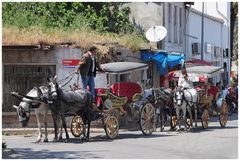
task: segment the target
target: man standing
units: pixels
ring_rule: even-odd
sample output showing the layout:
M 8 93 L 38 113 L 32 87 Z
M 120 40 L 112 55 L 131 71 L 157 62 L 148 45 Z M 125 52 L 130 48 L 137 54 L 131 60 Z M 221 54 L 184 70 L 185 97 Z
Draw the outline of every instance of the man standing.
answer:
M 85 54 L 84 53 L 80 61 L 79 66 L 77 70 L 78 73 L 80 70 L 81 80 L 81 87 L 86 90 L 88 85 L 90 90 L 92 97 L 93 95 L 93 99 L 95 102 L 95 84 L 94 80 L 96 76 L 96 70 L 104 71 L 97 62 L 95 58 L 96 52 L 97 54 L 97 49 L 95 46 L 91 46 Z

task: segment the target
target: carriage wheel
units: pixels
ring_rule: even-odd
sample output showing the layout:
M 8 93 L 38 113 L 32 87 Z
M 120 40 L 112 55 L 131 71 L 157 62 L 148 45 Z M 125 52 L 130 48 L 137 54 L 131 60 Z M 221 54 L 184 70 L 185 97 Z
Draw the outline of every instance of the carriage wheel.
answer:
M 104 129 L 106 134 L 108 138 L 113 139 L 117 137 L 119 132 L 119 123 L 117 117 L 113 115 L 111 115 L 107 117 L 105 121 L 105 124 Z
M 80 137 L 81 135 L 85 135 L 86 129 L 85 124 L 84 126 L 83 118 L 82 120 L 81 116 L 75 116 L 71 119 L 71 123 L 70 126 L 72 135 L 76 137 Z
M 209 113 L 207 109 L 204 109 L 203 113 L 202 114 L 202 118 L 201 116 L 202 120 L 202 126 L 205 130 L 208 126 Z
M 225 101 L 223 101 L 221 107 L 220 115 L 219 116 L 219 120 L 221 127 L 225 127 L 227 123 L 228 115 L 228 109 L 227 105 Z
M 152 134 L 152 133 L 155 129 L 155 108 L 149 103 L 148 103 L 144 105 L 141 110 L 140 117 L 140 128 L 142 132 L 145 136 L 148 136 Z

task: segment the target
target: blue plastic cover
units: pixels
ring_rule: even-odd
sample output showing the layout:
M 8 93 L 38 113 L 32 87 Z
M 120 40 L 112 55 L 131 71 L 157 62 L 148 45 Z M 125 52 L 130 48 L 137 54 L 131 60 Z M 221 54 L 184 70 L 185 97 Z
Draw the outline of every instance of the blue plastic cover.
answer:
M 168 67 L 172 68 L 177 65 L 180 64 L 183 66 L 185 58 L 183 54 L 173 54 L 162 51 L 156 52 L 158 53 L 153 54 L 146 52 L 141 52 L 141 59 L 146 62 L 151 61 L 155 61 L 157 64 L 158 72 L 159 70 L 160 74 L 167 74 L 168 72 Z

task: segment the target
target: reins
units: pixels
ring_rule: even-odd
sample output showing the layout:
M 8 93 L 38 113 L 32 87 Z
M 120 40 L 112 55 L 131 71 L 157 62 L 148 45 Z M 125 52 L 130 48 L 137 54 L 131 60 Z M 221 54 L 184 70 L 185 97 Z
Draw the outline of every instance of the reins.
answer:
M 76 73 L 76 72 L 72 73 L 68 76 L 56 82 L 59 84 L 63 83 L 65 80 L 69 79 L 65 84 L 60 87 L 63 87 L 66 86 L 71 81 Z M 78 78 L 79 78 L 79 74 L 78 74 Z M 70 77 L 71 77 L 71 78 Z M 70 79 L 69 78 L 70 78 Z

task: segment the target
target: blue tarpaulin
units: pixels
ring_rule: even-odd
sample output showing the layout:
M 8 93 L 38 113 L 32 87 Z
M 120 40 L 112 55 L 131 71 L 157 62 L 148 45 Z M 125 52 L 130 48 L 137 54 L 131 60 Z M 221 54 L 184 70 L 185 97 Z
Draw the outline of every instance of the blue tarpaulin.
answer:
M 183 54 L 174 54 L 168 53 L 164 51 L 160 51 L 154 54 L 153 54 L 146 52 L 141 52 L 141 59 L 146 62 L 151 61 L 155 61 L 157 64 L 158 72 L 159 70 L 160 74 L 167 74 L 168 72 L 168 67 L 172 68 L 177 65 L 180 64 L 182 64 L 183 66 L 185 58 Z

